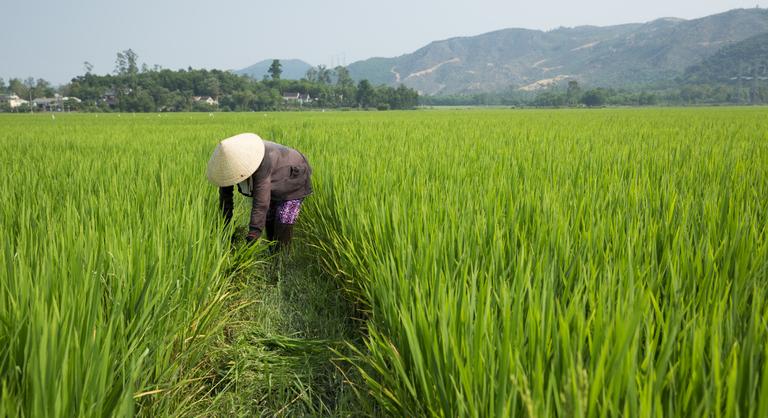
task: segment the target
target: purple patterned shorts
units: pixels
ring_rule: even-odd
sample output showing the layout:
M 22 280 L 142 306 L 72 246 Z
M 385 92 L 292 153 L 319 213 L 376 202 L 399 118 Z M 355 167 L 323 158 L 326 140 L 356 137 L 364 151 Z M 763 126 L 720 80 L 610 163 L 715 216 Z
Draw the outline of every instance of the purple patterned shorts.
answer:
M 298 218 L 302 202 L 302 199 L 298 199 L 294 200 L 289 200 L 280 202 L 277 206 L 275 212 L 275 217 L 276 221 L 282 224 L 293 225 Z

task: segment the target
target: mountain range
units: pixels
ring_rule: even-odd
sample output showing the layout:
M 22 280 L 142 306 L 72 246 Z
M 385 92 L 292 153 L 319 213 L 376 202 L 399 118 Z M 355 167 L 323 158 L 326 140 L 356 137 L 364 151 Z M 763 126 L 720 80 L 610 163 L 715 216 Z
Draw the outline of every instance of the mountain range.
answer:
M 724 47 L 714 54 L 706 58 L 700 63 L 687 68 L 683 78 L 686 82 L 699 83 L 722 83 L 752 81 L 768 81 L 768 32 L 766 32 Z
M 514 28 L 500 30 L 470 37 L 459 37 L 433 42 L 411 53 L 391 58 L 376 57 L 352 63 L 348 67 L 353 80 L 369 79 L 370 83 L 392 85 L 403 84 L 427 95 L 470 94 L 510 90 L 533 91 L 574 79 L 587 86 L 628 88 L 684 79 L 694 79 L 706 73 L 710 79 L 719 67 L 727 66 L 732 73 L 745 65 L 738 63 L 727 64 L 722 57 L 746 59 L 759 66 L 768 56 L 762 35 L 768 33 L 768 10 L 757 8 L 734 10 L 697 19 L 661 18 L 650 22 L 601 27 L 583 26 L 546 31 Z M 759 56 L 751 56 L 743 51 L 751 51 Z M 285 62 L 283 78 L 288 78 Z

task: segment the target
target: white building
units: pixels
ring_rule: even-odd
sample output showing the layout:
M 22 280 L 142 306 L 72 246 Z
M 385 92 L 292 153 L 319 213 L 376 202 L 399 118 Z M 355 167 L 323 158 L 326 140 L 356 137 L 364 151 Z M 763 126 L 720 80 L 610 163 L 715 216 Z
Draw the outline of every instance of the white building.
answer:
M 81 99 L 74 97 L 63 97 L 57 93 L 54 98 L 39 98 L 33 99 L 32 103 L 35 108 L 46 111 L 61 111 L 65 110 L 68 101 L 79 103 L 81 103 Z
M 29 103 L 27 100 L 22 99 L 18 96 L 14 94 L 8 95 L 0 95 L 0 104 L 7 104 L 11 109 L 16 108 L 22 105 Z
M 196 102 L 202 102 L 207 104 L 211 106 L 217 106 L 219 102 L 215 99 L 209 96 L 193 96 L 193 100 Z
M 289 103 L 295 102 L 301 105 L 307 103 L 311 103 L 313 100 L 309 94 L 303 94 L 296 92 L 287 92 L 283 94 L 283 98 L 284 102 Z

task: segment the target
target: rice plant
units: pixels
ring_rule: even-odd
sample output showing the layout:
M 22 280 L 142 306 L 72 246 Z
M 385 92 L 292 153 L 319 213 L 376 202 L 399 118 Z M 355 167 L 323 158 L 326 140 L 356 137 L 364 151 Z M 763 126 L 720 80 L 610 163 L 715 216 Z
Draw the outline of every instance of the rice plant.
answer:
M 357 360 L 370 392 L 384 409 L 395 416 L 729 416 L 759 417 L 768 414 L 767 313 L 765 294 L 768 283 L 768 122 L 762 109 L 706 109 L 702 110 L 638 110 L 435 113 L 387 118 L 372 117 L 335 125 L 333 132 L 306 140 L 307 147 L 315 144 L 313 159 L 332 162 L 319 170 L 318 198 L 308 218 L 323 262 L 369 310 L 368 339 Z
M 0 200 L 0 416 L 182 415 L 197 411 L 212 378 L 204 363 L 210 340 L 226 320 L 231 274 L 260 259 L 259 250 L 232 249 L 216 208 L 216 191 L 205 181 L 204 164 L 217 140 L 243 131 L 301 149 L 313 165 L 315 194 L 307 200 L 298 225 L 315 263 L 337 281 L 362 314 L 365 342 L 351 359 L 362 376 L 356 390 L 376 403 L 362 413 L 401 416 L 525 416 L 536 417 L 671 416 L 768 417 L 768 142 L 768 119 L 760 108 L 520 111 L 514 110 L 201 115 L 78 115 L 0 116 Z
M 0 193 L 2 197 L 0 227 L 0 416 L 117 416 L 177 414 L 199 397 L 193 383 L 208 371 L 195 369 L 204 358 L 207 338 L 219 328 L 226 313 L 221 311 L 228 294 L 227 276 L 243 251 L 231 253 L 216 208 L 216 198 L 200 170 L 218 135 L 177 126 L 185 120 L 96 115 L 27 116 L 2 117 L 3 131 L 0 135 Z

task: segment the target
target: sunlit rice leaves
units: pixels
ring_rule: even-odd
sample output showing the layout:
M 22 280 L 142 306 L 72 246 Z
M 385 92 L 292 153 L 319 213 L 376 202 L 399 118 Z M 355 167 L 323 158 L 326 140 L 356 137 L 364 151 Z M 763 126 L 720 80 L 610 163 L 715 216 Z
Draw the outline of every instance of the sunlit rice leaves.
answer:
M 179 119 L 66 114 L 53 121 L 48 115 L 3 116 L 0 137 L 0 194 L 2 198 L 0 228 L 0 383 L 2 394 L 0 416 L 129 416 L 143 411 L 150 415 L 181 412 L 187 406 L 179 403 L 189 379 L 201 377 L 193 370 L 205 353 L 207 337 L 225 320 L 222 301 L 227 297 L 227 270 L 233 261 L 228 258 L 228 246 L 216 208 L 216 193 L 203 176 L 207 155 L 221 133 L 211 126 L 205 134 L 182 125 Z
M 313 164 L 315 193 L 303 206 L 300 223 L 322 269 L 337 279 L 368 320 L 365 342 L 356 355 L 366 391 L 379 403 L 376 411 L 398 416 L 686 416 L 763 417 L 768 411 L 768 305 L 765 301 L 768 272 L 768 125 L 764 109 L 707 109 L 422 112 L 175 115 L 119 115 L 2 116 L 0 238 L 0 414 L 33 416 L 112 415 L 183 413 L 196 394 L 179 395 L 205 351 L 205 338 L 220 325 L 228 274 L 251 262 L 248 253 L 228 254 L 227 238 L 215 209 L 216 193 L 204 179 L 204 166 L 215 140 L 249 131 L 300 149 Z M 238 220 L 244 222 L 245 200 L 239 199 Z
M 357 359 L 372 394 L 393 415 L 478 416 L 761 416 L 760 392 L 765 386 L 766 312 L 768 180 L 768 123 L 762 109 L 706 109 L 694 110 L 421 113 L 417 116 L 369 117 L 334 125 L 332 133 L 316 124 L 296 130 L 303 135 L 317 127 L 318 134 L 302 141 L 323 164 L 310 220 L 325 267 L 343 279 L 350 290 L 370 307 L 368 348 Z

